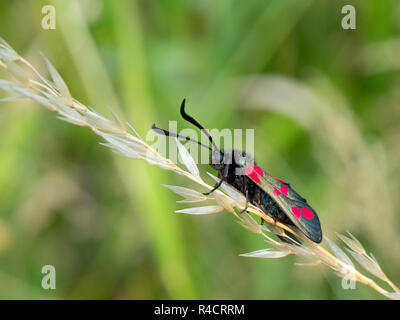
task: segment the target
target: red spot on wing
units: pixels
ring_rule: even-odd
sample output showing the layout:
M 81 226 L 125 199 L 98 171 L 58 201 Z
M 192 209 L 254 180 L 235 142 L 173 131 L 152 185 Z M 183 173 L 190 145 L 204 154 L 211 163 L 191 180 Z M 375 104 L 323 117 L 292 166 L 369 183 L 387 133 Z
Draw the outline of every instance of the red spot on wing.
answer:
M 274 192 L 275 195 L 279 196 L 281 193 L 278 189 L 275 188 L 273 192 Z
M 259 177 L 256 172 L 253 171 L 252 173 L 248 174 L 248 175 L 251 179 L 257 183 L 261 182 L 260 181 Z
M 288 196 L 289 189 L 284 185 L 283 184 L 280 188 L 280 191 L 286 196 Z
M 247 175 L 254 181 L 259 184 L 260 180 L 257 174 L 252 167 L 245 167 L 244 170 Z
M 307 219 L 312 219 L 314 216 L 313 212 L 311 212 L 313 211 L 307 208 L 301 208 L 301 212 L 303 216 Z
M 247 175 L 254 181 L 257 183 L 260 183 L 260 179 L 258 175 L 262 176 L 260 177 L 264 177 L 264 175 L 263 170 L 258 167 L 254 165 L 251 167 L 245 167 L 244 170 Z
M 276 188 L 275 188 L 273 192 L 278 196 L 282 194 L 285 194 L 283 195 L 288 196 L 289 189 L 285 186 L 283 184 L 280 188 L 280 190 Z
M 262 177 L 264 177 L 264 174 L 262 169 L 255 165 L 253 165 L 254 170 Z
M 300 208 L 296 206 L 295 206 L 291 208 L 291 209 L 294 215 L 298 220 L 302 214 L 306 219 L 311 219 L 315 216 L 314 215 L 311 209 L 305 208 L 304 207 Z
M 286 183 L 284 180 L 277 178 L 274 179 L 282 183 L 283 183 L 287 184 Z
M 253 168 L 249 167 L 245 167 L 244 170 L 246 174 L 246 175 L 250 175 L 253 171 Z
M 301 215 L 301 210 L 296 206 L 292 207 L 291 209 L 294 215 L 297 219 L 299 219 Z

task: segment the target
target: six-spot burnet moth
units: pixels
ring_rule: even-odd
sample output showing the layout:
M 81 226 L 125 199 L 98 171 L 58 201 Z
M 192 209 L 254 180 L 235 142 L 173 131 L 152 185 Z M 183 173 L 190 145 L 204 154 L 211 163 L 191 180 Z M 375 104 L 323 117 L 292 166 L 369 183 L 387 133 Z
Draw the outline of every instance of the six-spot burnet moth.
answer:
M 210 164 L 218 173 L 220 180 L 211 191 L 205 194 L 209 194 L 219 188 L 223 182 L 227 183 L 234 187 L 246 196 L 246 206 L 242 213 L 247 209 L 249 203 L 258 207 L 275 220 L 290 226 L 295 226 L 308 238 L 314 242 L 319 243 L 322 241 L 322 233 L 319 219 L 316 213 L 306 200 L 299 195 L 286 181 L 272 177 L 258 166 L 252 157 L 243 151 L 232 149 L 219 149 L 216 145 L 211 136 L 199 123 L 185 112 L 185 98 L 181 105 L 180 111 L 182 118 L 191 123 L 201 130 L 209 139 L 211 146 L 208 146 L 200 142 L 187 137 L 158 128 L 153 124 L 152 129 L 161 134 L 168 136 L 172 136 L 194 142 L 210 150 Z M 301 240 L 285 231 L 288 236 L 297 242 L 301 242 Z M 280 237 L 283 241 L 289 241 L 284 237 Z

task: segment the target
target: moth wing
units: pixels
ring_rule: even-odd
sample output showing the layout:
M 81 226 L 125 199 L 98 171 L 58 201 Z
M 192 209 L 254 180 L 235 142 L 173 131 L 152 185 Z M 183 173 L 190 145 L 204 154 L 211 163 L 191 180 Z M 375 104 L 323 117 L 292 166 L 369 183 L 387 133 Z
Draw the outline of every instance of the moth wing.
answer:
M 317 243 L 322 242 L 322 233 L 319 218 L 313 208 L 307 203 L 306 199 L 302 198 L 297 192 L 293 190 L 289 183 L 279 179 L 278 180 L 263 171 L 263 175 L 259 177 L 259 182 L 255 183 L 272 198 L 286 214 L 296 227 L 298 227 L 308 238 Z

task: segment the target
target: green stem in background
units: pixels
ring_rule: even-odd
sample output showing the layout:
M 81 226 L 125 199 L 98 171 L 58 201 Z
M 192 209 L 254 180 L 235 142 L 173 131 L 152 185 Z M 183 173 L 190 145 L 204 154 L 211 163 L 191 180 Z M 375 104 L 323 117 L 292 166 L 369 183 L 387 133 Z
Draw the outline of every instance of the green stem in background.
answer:
M 113 9 L 115 32 L 120 64 L 119 69 L 123 88 L 125 102 L 129 109 L 127 109 L 129 119 L 141 119 L 140 123 L 135 121 L 135 126 L 142 132 L 147 132 L 150 128 L 149 124 L 154 121 L 154 110 L 150 91 L 149 78 L 142 30 L 136 2 L 123 0 L 113 5 Z M 149 232 L 154 229 L 154 225 L 163 226 L 152 235 L 156 237 L 156 248 L 160 262 L 164 267 L 164 280 L 169 284 L 172 296 L 176 298 L 195 298 L 196 294 L 186 266 L 185 264 L 176 265 L 177 261 L 185 261 L 184 256 L 185 250 L 182 237 L 178 226 L 170 216 L 163 214 L 166 209 L 173 213 L 174 204 L 164 191 L 154 191 L 154 197 L 158 200 L 147 203 L 148 209 L 146 214 L 148 221 Z M 151 170 L 145 163 L 140 163 L 140 167 L 135 169 L 135 174 L 142 183 L 149 185 L 145 187 L 134 184 L 137 194 L 144 199 L 146 190 L 152 190 L 154 185 L 158 185 L 165 181 L 164 173 Z M 170 279 L 179 279 L 179 281 L 170 281 Z
M 179 229 L 174 220 L 163 212 L 173 212 L 173 204 L 171 199 L 166 196 L 166 192 L 152 187 L 159 185 L 164 181 L 162 173 L 152 170 L 142 163 L 127 166 L 121 158 L 116 155 L 115 160 L 121 178 L 132 202 L 133 210 L 140 213 L 136 216 L 146 227 L 147 232 L 151 233 L 152 243 L 161 278 L 170 298 L 177 299 L 192 299 L 197 297 L 184 260 L 185 250 L 181 234 L 177 230 Z M 95 105 L 103 106 L 107 104 L 117 107 L 119 103 L 92 37 L 89 31 L 79 5 L 77 1 L 53 1 L 60 10 L 59 24 L 66 43 L 87 92 L 90 101 Z M 121 75 L 126 94 L 125 102 L 133 108 L 127 111 L 135 119 L 140 118 L 140 122 L 134 122 L 135 124 L 143 123 L 143 126 L 137 125 L 139 129 L 144 130 L 149 129 L 144 125 L 152 123 L 152 105 L 148 88 L 142 81 L 147 78 L 144 57 L 144 51 L 138 17 L 131 22 L 131 16 L 127 16 L 127 2 L 114 2 L 117 39 L 121 54 Z M 144 201 L 147 197 L 146 190 L 153 190 L 153 196 L 156 201 Z M 81 45 L 81 50 L 77 51 L 75 45 L 78 38 Z M 129 9 L 131 15 L 136 6 L 133 2 Z M 134 95 L 128 93 L 132 91 Z

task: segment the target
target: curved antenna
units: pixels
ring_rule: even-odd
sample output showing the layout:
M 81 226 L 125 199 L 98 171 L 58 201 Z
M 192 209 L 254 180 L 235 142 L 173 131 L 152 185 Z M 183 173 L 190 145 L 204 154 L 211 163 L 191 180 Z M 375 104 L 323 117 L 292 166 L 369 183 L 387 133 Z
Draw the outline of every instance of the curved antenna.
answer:
M 159 128 L 154 124 L 153 123 L 152 128 L 153 130 L 158 133 L 167 136 L 175 137 L 181 139 L 185 139 L 183 140 L 194 142 L 198 144 L 203 147 L 208 148 L 211 152 L 212 150 L 212 148 L 208 146 L 203 144 L 200 142 L 190 138 L 191 137 L 185 136 L 184 136 L 174 133 L 168 131 L 164 129 Z
M 188 115 L 185 111 L 185 105 L 186 99 L 183 99 L 180 110 L 181 116 L 187 121 L 191 123 L 200 129 L 209 139 L 212 144 L 216 150 L 220 150 L 219 149 L 216 145 L 211 136 L 204 128 L 204 127 L 199 124 L 195 119 Z

